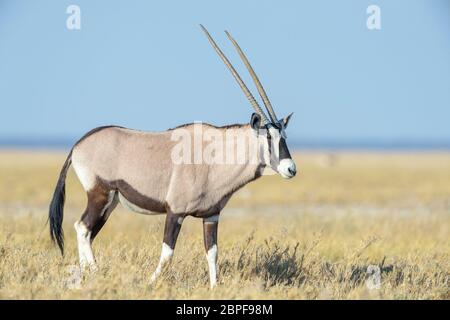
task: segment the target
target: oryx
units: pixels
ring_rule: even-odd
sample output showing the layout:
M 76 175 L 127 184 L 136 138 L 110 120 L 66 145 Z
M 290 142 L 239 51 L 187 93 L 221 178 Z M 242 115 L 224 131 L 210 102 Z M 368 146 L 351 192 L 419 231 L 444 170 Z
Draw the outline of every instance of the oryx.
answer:
M 63 254 L 64 244 L 62 225 L 65 196 L 65 180 L 68 169 L 71 163 L 88 197 L 87 207 L 79 221 L 74 226 L 77 234 L 80 268 L 96 268 L 91 243 L 99 232 L 118 203 L 139 213 L 152 214 L 166 214 L 162 250 L 159 263 L 151 278 L 152 283 L 171 259 L 183 220 L 187 215 L 203 219 L 204 241 L 210 276 L 210 286 L 215 287 L 217 280 L 217 235 L 219 215 L 233 193 L 246 184 L 260 177 L 266 167 L 271 168 L 285 178 L 293 178 L 296 173 L 296 167 L 287 147 L 285 130 L 292 114 L 280 120 L 276 116 L 268 97 L 246 57 L 234 39 L 226 32 L 250 73 L 268 112 L 268 118 L 236 71 L 203 26 L 201 26 L 211 44 L 230 71 L 255 110 L 249 124 L 215 127 L 205 124 L 200 125 L 205 129 L 212 128 L 224 134 L 233 129 L 236 134 L 231 141 L 231 149 L 238 145 L 256 145 L 256 161 L 245 160 L 239 163 L 193 163 L 175 163 L 171 154 L 177 142 L 171 138 L 177 128 L 190 132 L 194 131 L 195 124 L 189 124 L 162 132 L 144 132 L 116 126 L 101 127 L 94 129 L 81 138 L 72 148 L 62 168 L 49 209 L 50 234 Z

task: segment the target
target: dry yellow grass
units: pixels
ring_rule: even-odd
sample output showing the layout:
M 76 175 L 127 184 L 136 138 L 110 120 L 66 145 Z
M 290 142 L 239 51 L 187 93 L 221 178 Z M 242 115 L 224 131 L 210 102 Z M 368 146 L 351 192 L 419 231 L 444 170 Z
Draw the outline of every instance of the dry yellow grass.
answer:
M 273 176 L 264 177 L 241 190 L 223 211 L 219 228 L 219 254 L 220 286 L 211 292 L 208 287 L 207 266 L 203 250 L 200 220 L 190 218 L 184 223 L 176 249 L 173 263 L 155 287 L 148 287 L 149 278 L 158 261 L 162 238 L 163 216 L 141 216 L 118 207 L 94 243 L 94 249 L 100 269 L 97 273 L 86 275 L 77 283 L 77 263 L 75 235 L 72 226 L 84 209 L 85 195 L 71 169 L 67 183 L 67 199 L 64 225 L 66 233 L 67 253 L 63 259 L 50 241 L 46 224 L 48 203 L 65 156 L 61 153 L 17 152 L 2 151 L 0 155 L 0 298 L 21 298 L 156 299 L 200 298 L 233 299 L 241 298 L 280 299 L 326 298 L 347 299 L 373 298 L 398 299 L 449 299 L 450 251 L 450 153 L 398 154 L 344 153 L 331 157 L 318 153 L 305 153 L 297 156 L 298 176 L 289 181 Z M 370 289 L 366 284 L 366 270 L 372 264 L 381 269 L 381 285 L 379 289 Z

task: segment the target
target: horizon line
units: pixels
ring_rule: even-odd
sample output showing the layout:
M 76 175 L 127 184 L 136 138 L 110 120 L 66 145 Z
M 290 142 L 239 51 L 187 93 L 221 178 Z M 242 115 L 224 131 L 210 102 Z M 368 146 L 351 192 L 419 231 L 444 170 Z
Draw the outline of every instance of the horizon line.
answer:
M 289 146 L 294 150 L 369 150 L 412 151 L 416 150 L 420 151 L 424 150 L 437 151 L 450 151 L 450 139 L 404 139 L 400 138 L 394 139 L 373 138 L 359 139 L 354 139 L 306 138 L 304 139 L 289 139 Z M 0 138 L 0 149 L 21 149 L 40 150 L 44 149 L 55 150 L 69 150 L 79 138 L 44 138 L 40 137 L 32 138 L 17 137 L 15 138 Z

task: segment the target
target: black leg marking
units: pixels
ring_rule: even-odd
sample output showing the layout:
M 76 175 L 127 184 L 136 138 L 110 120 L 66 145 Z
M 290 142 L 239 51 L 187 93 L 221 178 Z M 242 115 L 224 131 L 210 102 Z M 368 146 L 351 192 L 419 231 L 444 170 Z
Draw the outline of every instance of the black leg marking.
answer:
M 207 253 L 214 245 L 217 245 L 218 223 L 218 221 L 208 221 L 207 219 L 203 219 L 203 225 L 204 243 L 205 249 Z
M 169 246 L 172 250 L 176 247 L 175 246 L 181 227 L 182 218 L 178 215 L 175 215 L 171 213 L 167 213 L 166 219 L 165 222 L 164 235 L 163 242 Z
M 108 219 L 111 213 L 117 205 L 118 201 L 118 197 L 117 192 L 111 191 L 101 190 L 101 188 L 96 188 L 92 191 L 88 192 L 88 204 L 86 209 L 84 213 L 81 218 L 81 220 L 89 231 L 91 231 L 91 241 L 93 240 L 104 225 Z
M 151 278 L 151 283 L 155 282 L 158 277 L 171 260 L 173 255 L 173 252 L 182 223 L 183 219 L 180 215 L 175 215 L 169 212 L 166 216 L 163 241 L 161 255 L 159 263 L 156 269 Z
M 117 204 L 117 197 L 116 192 L 105 188 L 101 185 L 98 185 L 88 192 L 88 204 L 86 209 L 80 220 L 82 221 L 78 221 L 74 224 L 77 234 L 78 247 L 80 264 L 82 270 L 89 266 L 92 271 L 97 269 L 94 256 L 92 251 L 91 244 L 95 236 L 96 236 L 107 220 L 110 214 Z

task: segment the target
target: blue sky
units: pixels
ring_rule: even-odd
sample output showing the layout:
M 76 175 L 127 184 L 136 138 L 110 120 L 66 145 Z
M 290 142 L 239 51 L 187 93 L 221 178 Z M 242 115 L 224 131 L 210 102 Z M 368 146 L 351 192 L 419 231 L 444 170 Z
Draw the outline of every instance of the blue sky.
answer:
M 258 74 L 279 116 L 294 112 L 288 132 L 293 139 L 334 140 L 348 141 L 366 139 L 387 141 L 391 140 L 450 141 L 450 2 L 445 0 L 383 1 L 379 0 L 309 1 L 123 1 L 62 1 L 22 1 L 0 0 L 0 138 L 75 138 L 98 125 L 113 124 L 144 130 L 163 130 L 183 123 L 202 120 L 216 125 L 249 122 L 252 109 L 231 76 L 210 46 L 197 24 L 204 24 L 257 96 L 256 91 L 245 69 L 222 30 L 228 29 L 244 50 Z M 66 27 L 66 7 L 75 3 L 81 7 L 81 31 L 69 31 Z M 366 28 L 366 9 L 371 3 L 381 7 L 381 30 L 371 31 Z

